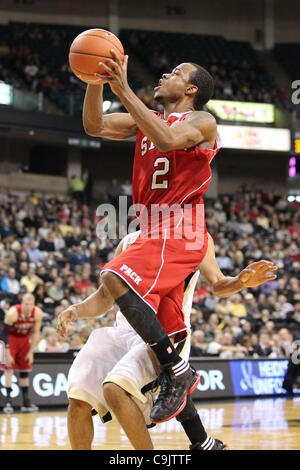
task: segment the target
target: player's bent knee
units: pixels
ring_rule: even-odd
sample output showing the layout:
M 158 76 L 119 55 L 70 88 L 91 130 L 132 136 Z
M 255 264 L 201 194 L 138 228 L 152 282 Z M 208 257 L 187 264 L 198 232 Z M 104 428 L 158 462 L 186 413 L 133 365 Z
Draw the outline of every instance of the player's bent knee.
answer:
M 113 273 L 107 271 L 102 274 L 101 275 L 101 282 L 105 289 L 107 289 L 112 297 L 116 298 L 124 293 L 124 289 L 128 290 L 127 286 L 118 276 Z
M 112 382 L 108 382 L 108 383 L 103 384 L 103 391 L 105 399 L 110 408 L 114 410 L 119 409 L 122 405 L 122 399 L 127 395 L 125 391 L 120 387 Z
M 91 409 L 92 408 L 90 404 L 86 402 L 72 398 L 69 398 L 69 406 L 68 408 L 69 412 L 90 413 Z

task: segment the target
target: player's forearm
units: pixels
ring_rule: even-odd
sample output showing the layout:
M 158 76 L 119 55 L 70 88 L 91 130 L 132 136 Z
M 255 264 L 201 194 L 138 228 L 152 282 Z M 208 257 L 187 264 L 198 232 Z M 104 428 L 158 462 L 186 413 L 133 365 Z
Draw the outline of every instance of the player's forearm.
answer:
M 172 132 L 168 126 L 157 115 L 147 108 L 144 104 L 135 94 L 131 89 L 128 87 L 119 95 L 121 101 L 136 123 L 138 128 L 147 136 L 160 151 L 165 151 L 169 148 L 172 137 Z
M 78 319 L 91 318 L 97 317 L 104 314 L 112 308 L 114 304 L 114 300 L 108 293 L 104 291 L 103 286 L 100 286 L 97 291 L 92 294 L 83 301 L 75 305 L 77 315 Z
M 98 135 L 103 125 L 103 85 L 88 85 L 86 91 L 83 107 L 83 116 L 82 114 L 83 125 L 86 133 L 92 135 Z
M 231 296 L 245 288 L 245 285 L 240 281 L 238 277 L 233 277 L 227 276 L 210 285 L 215 295 L 222 298 Z
M 31 340 L 30 352 L 34 352 L 35 348 L 39 342 L 40 338 L 39 332 L 35 332 L 37 333 L 33 333 Z

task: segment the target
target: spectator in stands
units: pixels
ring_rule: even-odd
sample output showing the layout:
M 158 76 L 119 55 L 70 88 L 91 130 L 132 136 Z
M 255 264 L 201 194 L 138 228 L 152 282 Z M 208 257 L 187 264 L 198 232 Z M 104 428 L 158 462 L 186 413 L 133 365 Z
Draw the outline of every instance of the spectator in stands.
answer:
M 246 317 L 247 313 L 247 311 L 244 304 L 242 302 L 242 296 L 239 294 L 237 294 L 231 297 L 231 301 L 228 306 L 229 313 L 230 313 L 235 316 L 240 317 Z
M 279 331 L 279 335 L 281 339 L 281 347 L 283 348 L 285 355 L 285 357 L 289 357 L 292 354 L 293 350 L 293 336 L 289 331 L 287 328 L 281 328 Z
M 221 333 L 216 333 L 214 341 L 208 344 L 207 351 L 208 355 L 214 355 L 214 356 L 218 355 L 220 358 L 229 359 L 244 357 L 247 353 L 247 348 L 238 344 L 234 346 L 232 342 L 233 338 L 231 333 Z
M 41 338 L 36 348 L 36 351 L 41 352 L 66 352 L 69 348 L 68 344 L 59 342 L 59 339 L 57 334 L 55 328 L 51 327 L 44 327 L 42 331 Z
M 80 349 L 83 345 L 81 341 L 81 338 L 79 334 L 78 333 L 74 333 L 69 336 L 68 341 L 70 349 Z
M 30 262 L 31 262 L 37 265 L 37 264 L 43 260 L 43 255 L 40 250 L 37 246 L 37 242 L 35 240 L 31 240 L 27 249 L 27 253 L 29 257 Z
M 20 284 L 18 280 L 16 278 L 16 273 L 15 269 L 12 267 L 8 269 L 8 271 L 7 275 L 2 278 L 1 283 L 1 290 L 6 293 L 16 295 L 20 292 Z
M 222 272 L 224 272 L 224 274 L 227 274 L 231 272 L 232 270 L 232 260 L 226 255 L 226 251 L 225 249 L 221 249 L 219 255 L 216 256 L 216 258 Z
M 207 343 L 205 343 L 204 338 L 205 337 L 204 332 L 200 330 L 196 330 L 191 336 L 191 350 L 190 355 L 193 356 L 201 356 L 205 355 L 206 350 L 207 346 Z
M 83 250 L 83 249 L 81 245 L 79 245 L 74 248 L 75 253 L 71 256 L 70 261 L 70 263 L 73 269 L 77 266 L 82 266 L 89 261 L 88 260 L 88 259 Z
M 253 294 L 249 292 L 244 296 L 245 303 L 244 303 L 246 310 L 247 314 L 247 318 L 251 321 L 253 321 L 255 319 L 259 318 L 260 314 L 260 311 L 258 307 L 257 302 Z
M 259 342 L 258 344 L 254 346 L 254 357 L 268 357 L 272 354 L 273 350 L 272 345 L 270 334 L 266 331 L 262 331 L 259 336 Z
M 111 182 L 107 189 L 107 193 L 109 201 L 116 207 L 118 207 L 119 197 L 122 193 L 122 188 L 117 179 L 115 177 Z
M 35 269 L 31 264 L 26 275 L 21 278 L 20 285 L 25 287 L 28 293 L 33 293 L 38 284 L 42 284 L 43 282 L 35 273 Z
M 64 298 L 63 281 L 60 277 L 57 277 L 54 282 L 48 290 L 48 296 L 54 301 L 55 305 L 57 304 Z
M 84 201 L 84 194 L 85 184 L 83 179 L 77 175 L 73 175 L 70 182 L 70 187 L 72 198 L 74 198 L 81 205 Z

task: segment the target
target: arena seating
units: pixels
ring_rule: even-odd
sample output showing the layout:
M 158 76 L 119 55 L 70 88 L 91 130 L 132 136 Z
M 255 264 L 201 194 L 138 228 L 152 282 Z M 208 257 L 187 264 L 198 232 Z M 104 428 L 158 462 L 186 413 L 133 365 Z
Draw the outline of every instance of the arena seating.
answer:
M 78 34 L 88 28 L 78 26 L 24 23 L 12 22 L 6 25 L 0 25 L 0 55 L 1 59 L 0 74 L 0 80 L 22 87 L 29 87 L 35 91 L 43 91 L 47 98 L 53 101 L 67 114 L 80 115 L 82 111 L 85 85 L 74 76 L 68 65 L 68 54 L 71 43 Z M 129 66 L 128 81 L 135 90 L 143 84 L 132 74 Z M 29 64 L 37 65 L 38 71 L 35 76 L 26 75 L 24 68 Z M 109 87 L 104 87 L 104 99 L 111 100 L 114 96 Z M 8 51 L 5 51 L 5 46 L 8 46 Z M 1 53 L 1 44 L 3 48 Z
M 242 41 L 228 40 L 223 37 L 215 35 L 205 35 L 133 30 L 121 30 L 120 38 L 124 44 L 128 44 L 144 64 L 158 77 L 164 72 L 169 70 L 178 63 L 189 61 L 202 65 L 211 72 L 215 79 L 215 99 L 230 99 L 246 101 L 274 102 L 279 91 L 274 79 L 265 70 L 256 52 L 248 42 Z
M 271 102 L 279 106 L 284 106 L 284 99 L 273 78 L 265 70 L 257 54 L 248 42 L 228 40 L 220 36 L 172 33 L 134 30 L 120 30 L 120 38 L 126 48 L 136 56 L 150 74 L 158 79 L 160 75 L 182 61 L 190 61 L 201 64 L 211 72 L 215 80 L 215 99 L 229 99 L 245 101 Z M 55 103 L 64 113 L 81 116 L 85 85 L 77 79 L 70 70 L 68 64 L 68 50 L 75 36 L 87 28 L 78 26 L 11 22 L 5 25 L 0 25 L 0 80 L 37 92 L 42 91 L 47 98 Z M 136 91 L 146 86 L 145 77 L 141 78 L 135 73 L 129 60 L 128 80 L 132 88 Z M 107 85 L 104 89 L 104 99 L 111 100 L 114 96 Z M 37 70 L 24 71 L 27 65 L 37 66 Z

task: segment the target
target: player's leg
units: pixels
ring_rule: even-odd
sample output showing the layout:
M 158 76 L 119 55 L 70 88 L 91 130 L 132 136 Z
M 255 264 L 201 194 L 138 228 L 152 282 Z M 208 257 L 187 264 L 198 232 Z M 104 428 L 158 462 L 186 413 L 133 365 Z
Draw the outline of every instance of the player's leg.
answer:
M 3 412 L 6 414 L 10 414 L 14 412 L 14 409 L 11 401 L 12 385 L 12 380 L 13 370 L 9 369 L 10 370 L 5 370 L 5 379 L 6 397 L 5 404 L 3 408 Z
M 188 396 L 186 406 L 181 413 L 176 416 L 176 420 L 180 422 L 185 432 L 191 443 L 190 448 L 192 450 L 226 450 L 227 446 L 223 442 L 208 435 L 204 427 L 200 417 L 190 396 Z
M 162 372 L 172 377 L 172 392 L 168 395 L 161 396 L 161 400 L 154 411 L 153 420 L 160 422 L 175 416 L 185 405 L 186 395 L 190 388 L 194 378 L 190 367 L 178 354 L 170 341 L 168 336 L 156 316 L 153 304 L 147 302 L 143 299 L 157 282 L 161 271 L 162 251 L 170 240 L 138 240 L 124 252 L 105 266 L 101 279 L 104 287 L 116 301 L 126 319 L 144 341 L 149 344 L 160 364 Z M 151 276 L 147 278 L 144 260 L 149 259 L 152 263 Z M 131 286 L 132 277 L 128 274 L 129 279 L 125 281 L 131 288 L 130 290 L 122 280 L 126 273 L 131 273 L 137 284 Z M 135 273 L 142 273 L 147 283 L 142 287 L 138 285 L 144 280 Z M 158 307 L 160 300 L 159 289 L 157 289 L 156 302 Z M 168 274 L 164 279 L 169 284 L 170 280 Z M 171 394 L 171 403 L 169 399 Z
M 24 412 L 30 413 L 35 412 L 37 412 L 39 408 L 34 404 L 30 402 L 29 395 L 30 380 L 29 377 L 29 371 L 20 371 L 19 374 L 19 384 L 21 389 L 22 397 L 22 402 L 21 411 Z
M 67 390 L 69 402 L 68 413 L 68 433 L 72 449 L 90 450 L 92 444 L 94 432 L 91 411 L 93 407 L 104 422 L 103 417 L 107 414 L 108 410 L 103 394 L 103 390 L 101 384 L 109 372 L 127 351 L 128 336 L 133 334 L 121 328 L 115 327 L 108 328 L 100 328 L 93 331 L 89 337 L 87 342 L 81 349 L 71 366 L 68 376 L 68 388 Z
M 166 333 L 156 316 L 155 312 L 137 295 L 130 289 L 126 285 L 118 276 L 110 272 L 105 272 L 102 276 L 102 280 L 104 287 L 108 290 L 119 306 L 126 319 L 139 335 L 152 349 L 156 355 L 161 365 L 170 365 L 171 362 L 174 366 L 182 362 L 181 358 L 177 354 Z
M 22 338 L 17 342 L 15 352 L 15 370 L 19 372 L 19 384 L 21 389 L 22 397 L 22 402 L 21 411 L 25 413 L 30 413 L 37 412 L 39 408 L 35 404 L 31 403 L 29 396 L 29 392 L 30 382 L 29 374 L 32 370 L 31 364 L 25 359 L 27 355 L 30 350 L 30 344 L 28 339 Z
M 115 383 L 106 382 L 103 386 L 104 396 L 108 405 L 118 420 L 135 450 L 153 450 L 153 446 L 146 424 L 144 417 L 140 409 L 127 392 Z
M 69 398 L 69 403 L 67 415 L 68 431 L 70 443 L 73 450 L 91 450 L 91 447 L 94 436 L 94 428 L 93 421 L 91 413 L 92 407 L 89 403 L 80 400 Z

